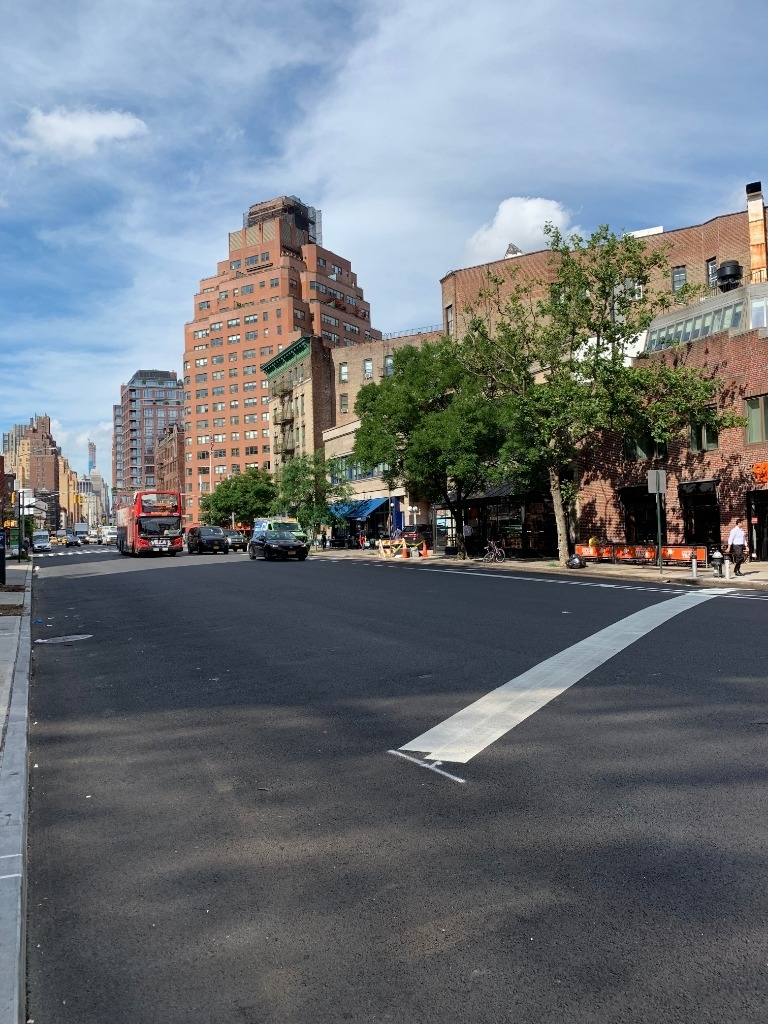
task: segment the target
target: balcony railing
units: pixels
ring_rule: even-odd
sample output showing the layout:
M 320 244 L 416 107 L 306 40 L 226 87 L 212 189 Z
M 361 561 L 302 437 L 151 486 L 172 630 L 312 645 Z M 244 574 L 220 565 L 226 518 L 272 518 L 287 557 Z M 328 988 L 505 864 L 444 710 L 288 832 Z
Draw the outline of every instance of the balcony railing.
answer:
M 287 422 L 293 421 L 294 417 L 293 411 L 289 405 L 276 410 L 273 415 L 273 423 L 277 425 Z
M 286 437 L 275 441 L 273 446 L 276 453 L 281 454 L 289 453 L 294 451 L 296 446 L 294 438 Z
M 288 394 L 293 390 L 293 382 L 286 380 L 285 380 L 274 383 L 271 389 L 272 397 L 278 398 Z

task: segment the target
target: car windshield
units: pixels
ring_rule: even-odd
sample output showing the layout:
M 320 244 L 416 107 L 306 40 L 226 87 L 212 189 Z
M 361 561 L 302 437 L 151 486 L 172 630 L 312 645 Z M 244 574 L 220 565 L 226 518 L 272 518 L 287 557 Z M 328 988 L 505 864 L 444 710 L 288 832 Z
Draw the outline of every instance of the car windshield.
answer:
M 240 536 L 241 535 L 237 532 L 239 531 L 231 530 L 225 530 L 224 532 L 227 537 L 239 538 Z
M 209 527 L 201 527 L 200 532 L 201 536 L 223 536 L 223 530 L 219 527 L 211 526 Z
M 296 539 L 293 533 L 286 529 L 287 530 L 277 530 L 272 533 L 272 538 L 276 540 L 283 541 L 295 542 Z

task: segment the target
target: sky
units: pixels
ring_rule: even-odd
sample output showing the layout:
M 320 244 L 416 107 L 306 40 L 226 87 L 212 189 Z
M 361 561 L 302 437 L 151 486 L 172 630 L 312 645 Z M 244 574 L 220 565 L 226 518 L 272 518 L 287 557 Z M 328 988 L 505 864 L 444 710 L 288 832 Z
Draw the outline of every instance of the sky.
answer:
M 97 466 L 110 479 L 112 411 L 123 385 L 137 369 L 182 369 L 183 323 L 191 319 L 198 282 L 227 257 L 227 237 L 252 203 L 290 194 L 323 211 L 323 245 L 350 260 L 372 308 L 372 324 L 387 333 L 441 323 L 440 279 L 452 269 L 502 258 L 510 241 L 527 251 L 543 248 L 543 223 L 588 233 L 603 223 L 618 231 L 663 225 L 667 230 L 745 208 L 745 183 L 768 178 L 764 61 L 768 14 L 766 0 L 645 0 L 641 5 L 618 0 L 322 0 L 183 0 L 33 0 L 0 2 L 0 431 L 44 413 L 52 417 L 56 440 L 77 472 L 86 472 L 88 438 L 97 444 Z

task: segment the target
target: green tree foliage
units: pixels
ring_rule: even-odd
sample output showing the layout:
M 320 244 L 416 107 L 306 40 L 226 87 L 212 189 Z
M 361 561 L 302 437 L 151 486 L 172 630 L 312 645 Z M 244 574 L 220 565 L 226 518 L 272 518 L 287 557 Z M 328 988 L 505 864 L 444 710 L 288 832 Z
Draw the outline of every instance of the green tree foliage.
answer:
M 334 523 L 337 519 L 331 510 L 331 505 L 350 501 L 351 487 L 342 475 L 339 460 L 325 460 L 323 452 L 319 450 L 310 455 L 304 455 L 288 460 L 280 469 L 278 488 L 271 510 L 277 514 L 289 514 L 296 517 L 304 528 L 315 536 L 321 525 Z
M 498 462 L 499 449 L 504 437 L 495 406 L 485 400 L 480 379 L 455 358 L 451 341 L 444 339 L 419 348 L 404 347 L 394 353 L 393 374 L 360 389 L 355 407 L 360 423 L 354 447 L 354 456 L 367 470 L 384 465 L 383 477 L 391 488 L 402 482 L 411 496 L 449 507 L 456 523 L 458 545 L 463 550 L 463 501 L 484 486 Z
M 547 475 L 556 517 L 560 563 L 568 558 L 568 540 L 562 473 L 571 472 L 577 455 L 611 429 L 628 437 L 650 435 L 657 441 L 667 441 L 687 430 L 692 418 L 718 426 L 729 426 L 738 419 L 732 412 L 718 414 L 715 405 L 721 382 L 711 379 L 679 358 L 673 366 L 648 358 L 631 367 L 627 355 L 629 346 L 672 301 L 670 293 L 652 286 L 668 272 L 666 252 L 630 235 L 617 236 L 604 225 L 587 240 L 575 235 L 566 240 L 557 229 L 547 224 L 553 280 L 544 289 L 541 282 L 514 277 L 510 297 L 503 304 L 499 299 L 501 279 L 490 278 L 478 301 L 467 335 L 453 348 L 460 363 L 480 380 L 486 397 L 500 404 L 507 437 L 501 454 L 507 467 L 525 475 L 541 468 Z M 685 301 L 691 289 L 674 297 Z
M 244 473 L 235 475 L 222 481 L 212 493 L 203 496 L 200 501 L 201 521 L 214 525 L 227 526 L 231 524 L 233 512 L 236 522 L 250 525 L 254 519 L 267 515 L 275 498 L 276 490 L 274 482 L 269 472 L 258 468 L 250 468 Z

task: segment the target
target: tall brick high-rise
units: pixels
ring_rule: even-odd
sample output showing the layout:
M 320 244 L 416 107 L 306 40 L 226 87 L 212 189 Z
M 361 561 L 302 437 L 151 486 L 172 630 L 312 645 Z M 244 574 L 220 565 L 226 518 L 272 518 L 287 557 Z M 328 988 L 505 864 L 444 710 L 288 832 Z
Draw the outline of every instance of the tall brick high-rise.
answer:
M 322 338 L 329 348 L 380 339 L 381 334 L 370 326 L 370 310 L 349 261 L 322 247 L 320 213 L 294 197 L 282 197 L 251 206 L 243 218 L 243 227 L 230 233 L 228 258 L 218 263 L 215 276 L 202 279 L 195 300 L 194 319 L 185 325 L 184 380 L 184 483 L 186 524 L 199 520 L 199 499 L 223 479 L 252 467 L 273 469 L 273 425 L 270 412 L 270 382 L 261 367 L 303 337 Z M 314 432 L 303 430 L 300 410 L 295 436 L 307 439 L 303 450 L 300 441 L 296 453 L 305 450 Z M 310 403 L 305 403 L 306 415 L 311 416 Z M 319 433 L 312 443 L 321 445 Z

